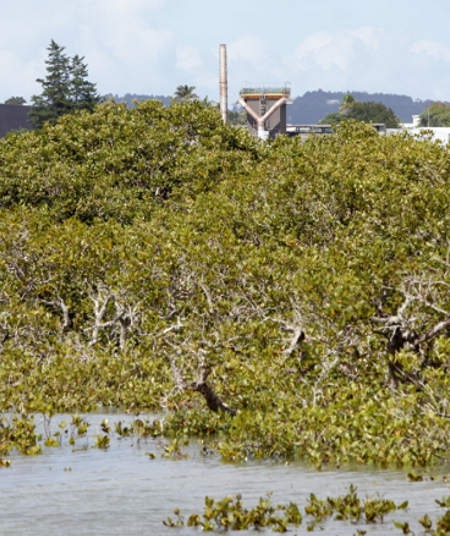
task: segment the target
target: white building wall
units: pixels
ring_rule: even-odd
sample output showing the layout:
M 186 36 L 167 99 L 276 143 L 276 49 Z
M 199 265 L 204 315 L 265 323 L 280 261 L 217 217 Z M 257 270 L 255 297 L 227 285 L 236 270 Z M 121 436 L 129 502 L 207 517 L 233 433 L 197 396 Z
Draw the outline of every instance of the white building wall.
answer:
M 400 129 L 386 129 L 389 134 L 405 131 L 412 135 L 416 135 L 421 133 L 425 131 L 431 131 L 433 135 L 433 140 L 445 145 L 450 142 L 450 127 L 415 127 L 410 124 L 403 124 Z

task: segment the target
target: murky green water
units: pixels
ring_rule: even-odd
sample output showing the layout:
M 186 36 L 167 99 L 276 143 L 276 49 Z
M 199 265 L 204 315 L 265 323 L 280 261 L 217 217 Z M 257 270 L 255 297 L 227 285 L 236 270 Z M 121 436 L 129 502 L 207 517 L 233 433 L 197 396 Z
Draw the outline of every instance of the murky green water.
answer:
M 323 525 L 323 530 L 316 528 L 315 532 L 324 535 L 353 535 L 358 527 L 370 534 L 402 534 L 391 521 L 409 521 L 413 530 L 420 534 L 420 526 L 415 520 L 426 513 L 433 517 L 445 513 L 434 501 L 450 493 L 449 484 L 443 481 L 442 476 L 450 473 L 450 466 L 431 469 L 427 473 L 437 479 L 413 483 L 409 482 L 405 471 L 369 469 L 362 467 L 317 470 L 301 464 L 288 465 L 265 462 L 253 462 L 233 465 L 221 463 L 217 456 L 201 457 L 198 444 L 194 441 L 181 450 L 189 455 L 189 459 L 177 461 L 161 457 L 162 449 L 159 440 L 113 439 L 107 451 L 91 448 L 94 443 L 93 435 L 105 415 L 88 415 L 91 425 L 88 439 L 77 440 L 76 447 L 66 446 L 45 449 L 44 455 L 33 457 L 11 454 L 12 467 L 0 469 L 0 492 L 1 502 L 0 535 L 7 535 L 68 536 L 95 535 L 166 535 L 179 536 L 199 534 L 197 530 L 189 528 L 171 529 L 163 526 L 161 521 L 172 515 L 173 508 L 179 507 L 184 514 L 202 513 L 205 495 L 221 498 L 228 494 L 242 493 L 246 507 L 252 505 L 268 492 L 273 492 L 272 499 L 275 504 L 293 501 L 303 508 L 311 491 L 321 498 L 345 494 L 350 483 L 357 485 L 359 496 L 379 494 L 398 503 L 408 500 L 410 506 L 406 512 L 399 511 L 387 516 L 382 524 L 361 526 L 335 521 Z M 128 416 L 107 415 L 111 423 L 130 420 Z M 58 422 L 71 419 L 66 416 L 59 416 L 52 421 L 52 431 L 56 431 Z M 298 529 L 294 528 L 291 534 L 307 534 L 305 522 Z M 151 460 L 145 452 L 157 452 L 156 459 Z M 242 535 L 255 534 L 255 531 L 242 531 Z

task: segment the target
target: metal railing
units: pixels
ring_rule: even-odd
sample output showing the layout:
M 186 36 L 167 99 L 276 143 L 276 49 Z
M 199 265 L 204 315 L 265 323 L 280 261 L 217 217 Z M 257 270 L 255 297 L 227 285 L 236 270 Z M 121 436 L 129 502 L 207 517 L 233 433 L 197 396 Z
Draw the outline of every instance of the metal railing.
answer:
M 241 96 L 246 95 L 267 95 L 272 94 L 277 95 L 290 96 L 291 92 L 291 89 L 286 87 L 245 87 L 241 89 L 240 94 Z

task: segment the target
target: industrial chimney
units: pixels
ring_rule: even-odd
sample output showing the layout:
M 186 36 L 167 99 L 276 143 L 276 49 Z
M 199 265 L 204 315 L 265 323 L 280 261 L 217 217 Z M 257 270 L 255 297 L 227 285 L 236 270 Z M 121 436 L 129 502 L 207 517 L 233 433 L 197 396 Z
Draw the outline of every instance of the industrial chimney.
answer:
M 228 91 L 227 68 L 227 58 L 226 45 L 222 44 L 220 47 L 220 105 L 220 110 L 224 123 L 228 122 L 227 121 L 228 101 Z

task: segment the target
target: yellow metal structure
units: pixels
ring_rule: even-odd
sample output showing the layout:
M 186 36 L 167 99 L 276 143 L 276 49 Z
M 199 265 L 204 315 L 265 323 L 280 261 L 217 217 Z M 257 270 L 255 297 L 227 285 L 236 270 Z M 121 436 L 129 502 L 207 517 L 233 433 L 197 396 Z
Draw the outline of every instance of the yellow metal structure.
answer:
M 285 97 L 289 97 L 291 92 L 290 88 L 284 87 L 254 87 L 252 88 L 243 88 L 240 93 L 241 97 L 247 100 L 254 100 L 259 99 L 262 95 L 268 99 L 279 99 Z

